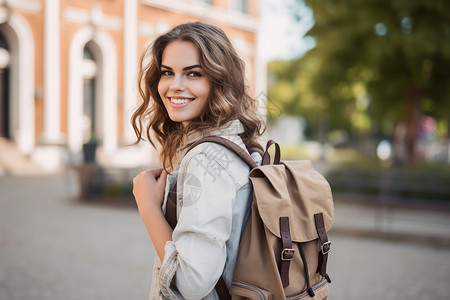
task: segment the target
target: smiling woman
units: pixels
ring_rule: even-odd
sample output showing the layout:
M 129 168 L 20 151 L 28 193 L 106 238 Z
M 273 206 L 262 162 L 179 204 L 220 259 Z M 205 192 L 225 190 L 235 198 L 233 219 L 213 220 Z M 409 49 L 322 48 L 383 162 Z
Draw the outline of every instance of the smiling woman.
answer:
M 158 92 L 163 100 L 164 105 L 168 113 L 171 120 L 175 122 L 180 122 L 185 126 L 192 120 L 198 118 L 205 109 L 211 86 L 210 80 L 200 66 L 199 51 L 192 42 L 174 41 L 167 46 L 163 54 L 161 69 L 161 78 L 158 85 Z
M 134 114 L 132 120 L 139 143 L 145 137 L 154 145 L 155 138 L 161 145 L 161 158 L 162 168 L 143 172 L 134 178 L 133 191 L 141 217 L 146 227 L 158 255 L 154 266 L 150 299 L 218 299 L 215 289 L 216 283 L 223 284 L 225 293 L 230 286 L 235 267 L 241 234 L 249 216 L 249 206 L 252 195 L 248 176 L 249 166 L 224 146 L 207 142 L 188 149 L 199 139 L 206 136 L 218 136 L 235 143 L 237 148 L 245 152 L 252 148 L 262 149 L 257 140 L 263 131 L 263 124 L 257 113 L 257 101 L 249 96 L 246 89 L 244 63 L 238 56 L 229 39 L 220 28 L 200 22 L 182 24 L 157 38 L 151 47 L 150 61 L 139 73 L 142 84 L 139 88 L 143 101 Z M 164 215 L 169 197 L 174 200 L 177 220 L 176 225 L 167 222 Z M 261 156 L 255 151 L 251 156 L 257 165 L 261 163 Z M 149 54 L 146 50 L 141 59 L 142 64 Z

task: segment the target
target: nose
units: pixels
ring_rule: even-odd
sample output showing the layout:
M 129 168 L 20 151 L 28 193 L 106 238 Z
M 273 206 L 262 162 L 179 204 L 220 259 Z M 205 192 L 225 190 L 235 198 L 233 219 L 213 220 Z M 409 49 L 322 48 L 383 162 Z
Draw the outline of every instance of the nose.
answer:
M 184 81 L 181 75 L 176 75 L 172 77 L 174 78 L 173 79 L 170 86 L 170 90 L 173 91 L 180 91 L 184 90 L 185 86 L 184 85 Z

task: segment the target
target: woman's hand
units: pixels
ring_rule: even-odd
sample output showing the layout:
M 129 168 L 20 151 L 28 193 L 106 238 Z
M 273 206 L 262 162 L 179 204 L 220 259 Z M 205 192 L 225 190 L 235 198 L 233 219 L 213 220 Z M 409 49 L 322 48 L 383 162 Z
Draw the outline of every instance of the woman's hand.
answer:
M 142 172 L 133 179 L 133 191 L 141 218 L 143 221 L 155 247 L 157 253 L 161 261 L 163 261 L 165 253 L 164 247 L 167 242 L 172 239 L 172 230 L 164 217 L 161 207 L 163 202 L 165 188 L 167 175 L 167 172 L 162 169 L 154 169 Z
M 140 213 L 149 209 L 152 210 L 157 209 L 161 210 L 161 208 L 163 201 L 166 182 L 167 174 L 168 173 L 161 168 L 159 169 L 155 169 L 144 171 L 137 175 L 133 180 L 133 193 Z

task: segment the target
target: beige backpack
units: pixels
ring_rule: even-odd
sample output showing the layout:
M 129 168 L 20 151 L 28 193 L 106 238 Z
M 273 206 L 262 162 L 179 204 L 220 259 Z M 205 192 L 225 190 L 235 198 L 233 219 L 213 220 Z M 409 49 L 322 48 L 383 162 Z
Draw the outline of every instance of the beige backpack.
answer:
M 257 166 L 251 157 L 237 145 L 221 137 L 206 137 L 193 144 L 191 148 L 203 142 L 212 142 L 220 144 L 232 150 L 251 166 L 249 177 L 253 186 L 252 210 L 241 239 L 237 261 L 231 288 L 229 292 L 222 277 L 216 286 L 216 290 L 221 300 L 226 299 L 264 299 L 272 300 L 287 299 L 326 299 L 328 295 L 328 285 L 331 281 L 326 271 L 327 260 L 331 244 L 327 237 L 327 231 L 331 228 L 334 217 L 334 206 L 330 186 L 324 177 L 313 168 L 310 161 L 280 161 L 280 149 L 278 144 L 273 141 L 268 141 L 261 166 Z M 176 210 L 170 208 L 169 201 L 166 216 L 170 220 L 175 218 Z M 275 144 L 275 155 L 272 165 L 268 149 Z

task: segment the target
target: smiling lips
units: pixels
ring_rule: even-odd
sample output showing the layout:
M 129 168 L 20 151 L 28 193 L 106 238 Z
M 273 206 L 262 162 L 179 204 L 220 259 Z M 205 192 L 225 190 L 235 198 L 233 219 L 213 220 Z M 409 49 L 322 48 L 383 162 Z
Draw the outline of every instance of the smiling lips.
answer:
M 182 98 L 168 97 L 171 103 L 174 104 L 178 104 L 178 105 L 182 104 L 186 104 L 194 100 L 194 98 Z

